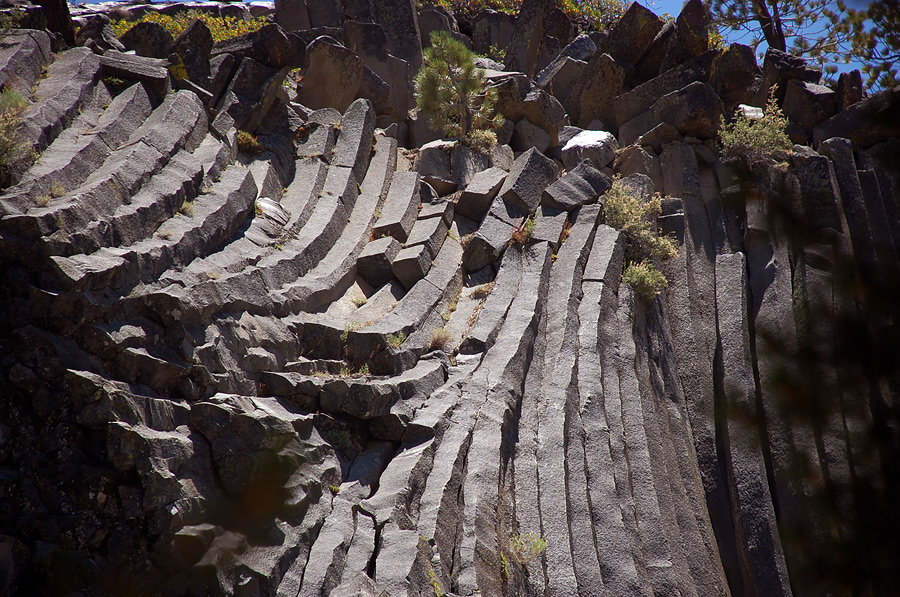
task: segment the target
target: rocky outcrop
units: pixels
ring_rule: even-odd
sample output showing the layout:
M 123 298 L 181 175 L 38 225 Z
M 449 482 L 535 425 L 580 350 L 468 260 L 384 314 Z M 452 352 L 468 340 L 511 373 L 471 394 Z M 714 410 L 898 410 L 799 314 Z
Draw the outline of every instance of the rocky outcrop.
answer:
M 525 72 L 487 71 L 509 122 L 492 152 L 442 138 L 406 151 L 418 134 L 409 81 L 421 60 L 422 31 L 447 28 L 464 40 L 468 24 L 404 2 L 279 2 L 273 6 L 196 4 L 216 14 L 274 14 L 275 24 L 217 45 L 199 20 L 174 41 L 145 26 L 121 40 L 138 54 L 117 50 L 102 18 L 84 32 L 85 45 L 52 53 L 46 32 L 18 31 L 0 41 L 0 85 L 26 92 L 35 84 L 17 132 L 35 151 L 12 164 L 0 196 L 0 474 L 0 592 L 15 594 L 382 595 L 812 595 L 849 592 L 888 594 L 894 587 L 896 459 L 896 295 L 900 274 L 895 89 L 855 100 L 853 79 L 828 90 L 803 63 L 769 51 L 756 88 L 757 65 L 745 47 L 708 50 L 704 8 L 691 1 L 672 26 L 635 3 L 605 36 L 579 38 L 545 2 L 527 7 L 531 27 L 515 32 L 501 13 L 487 13 L 472 22 L 474 45 L 508 44 Z M 721 159 L 714 143 L 719 120 L 778 84 L 785 111 L 814 143 L 753 164 Z M 617 176 L 641 202 L 665 193 L 655 227 L 676 238 L 677 256 L 656 264 L 669 281 L 658 297 L 640 297 L 625 280 L 636 253 L 632 232 L 607 226 L 607 192 Z M 179 7 L 134 4 L 124 14 Z

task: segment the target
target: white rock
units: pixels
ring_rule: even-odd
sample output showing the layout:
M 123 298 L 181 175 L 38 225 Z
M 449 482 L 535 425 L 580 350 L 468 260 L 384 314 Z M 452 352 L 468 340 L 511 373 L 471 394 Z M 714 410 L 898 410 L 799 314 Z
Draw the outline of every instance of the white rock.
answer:
M 562 150 L 563 163 L 567 169 L 571 169 L 584 160 L 589 160 L 598 169 L 605 167 L 615 159 L 618 143 L 615 137 L 607 131 L 585 130 L 576 135 L 566 143 Z
M 763 118 L 764 114 L 762 108 L 757 107 L 744 104 L 739 104 L 738 108 L 738 112 L 745 118 L 752 120 L 758 120 Z

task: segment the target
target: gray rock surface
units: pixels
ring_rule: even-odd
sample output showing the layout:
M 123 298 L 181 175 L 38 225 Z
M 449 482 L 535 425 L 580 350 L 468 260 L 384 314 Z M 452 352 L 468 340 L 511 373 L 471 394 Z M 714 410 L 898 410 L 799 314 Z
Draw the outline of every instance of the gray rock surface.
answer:
M 21 92 L 26 106 L 14 133 L 35 152 L 13 161 L 0 196 L 0 451 L 2 455 L 0 593 L 92 595 L 135 591 L 150 595 L 688 595 L 891 594 L 897 585 L 890 532 L 895 526 L 897 396 L 895 283 L 900 273 L 896 123 L 866 118 L 893 115 L 894 89 L 861 100 L 859 77 L 844 76 L 832 98 L 804 63 L 770 51 L 760 77 L 750 48 L 706 51 L 703 7 L 692 1 L 670 26 L 634 3 L 618 22 L 577 41 L 569 18 L 541 1 L 528 5 L 518 48 L 546 70 L 537 86 L 523 73 L 487 72 L 509 119 L 501 140 L 549 145 L 515 155 L 505 143 L 487 154 L 445 143 L 423 149 L 424 127 L 406 112 L 422 28 L 472 31 L 474 42 L 510 49 L 513 17 L 497 13 L 454 18 L 444 10 L 400 0 L 277 3 L 274 26 L 214 46 L 209 28 L 194 21 L 166 61 L 120 52 L 103 5 L 72 7 L 85 47 L 51 49 L 47 32 L 15 31 L 0 40 L 0 83 Z M 778 83 L 802 139 L 810 116 L 816 145 L 751 163 L 721 159 L 709 122 Z M 674 237 L 677 255 L 661 261 L 636 244 L 634 227 L 610 229 L 602 194 L 616 174 L 640 202 L 666 192 L 651 229 Z M 322 106 L 308 106 L 281 82 L 307 48 L 339 49 L 361 74 L 354 90 L 321 88 Z M 615 111 L 615 120 L 571 127 L 571 102 L 558 85 L 577 87 L 580 70 L 601 61 L 620 69 L 599 109 Z M 177 14 L 186 8 L 241 19 L 272 13 L 271 6 L 206 3 L 118 6 L 116 15 Z M 645 258 L 667 278 L 658 293 L 644 291 L 636 262 Z M 155 96 L 140 79 L 167 83 L 180 58 L 191 80 Z M 420 149 L 431 154 L 435 191 L 412 166 Z M 344 72 L 303 73 L 306 93 Z M 107 76 L 112 62 L 132 70 L 124 84 Z M 835 116 L 818 123 L 817 101 L 834 106 Z M 255 133 L 262 151 L 253 153 L 246 132 Z M 624 149 L 600 128 L 617 129 Z M 42 17 L 26 6 L 33 27 Z
M 559 175 L 559 167 L 551 160 L 543 155 L 537 149 L 533 148 L 525 152 L 516 159 L 512 169 L 502 185 L 498 195 L 505 202 L 529 211 L 534 209 L 540 202 L 541 193 L 546 186 L 554 181 Z

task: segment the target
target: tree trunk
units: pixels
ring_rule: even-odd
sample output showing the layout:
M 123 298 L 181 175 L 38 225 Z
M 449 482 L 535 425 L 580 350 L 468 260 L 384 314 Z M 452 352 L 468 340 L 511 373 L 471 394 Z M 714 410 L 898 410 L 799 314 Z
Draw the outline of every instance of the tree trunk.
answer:
M 70 14 L 66 0 L 38 0 L 38 4 L 42 7 L 44 13 L 47 19 L 49 31 L 59 34 L 71 48 L 75 45 L 75 36 Z
M 753 0 L 752 4 L 756 20 L 759 23 L 766 41 L 771 48 L 786 52 L 786 43 L 780 19 L 773 18 L 764 0 Z

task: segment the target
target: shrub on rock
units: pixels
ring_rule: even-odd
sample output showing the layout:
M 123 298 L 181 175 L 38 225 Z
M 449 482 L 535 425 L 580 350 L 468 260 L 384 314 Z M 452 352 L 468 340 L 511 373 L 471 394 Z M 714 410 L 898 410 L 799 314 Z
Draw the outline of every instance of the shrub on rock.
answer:
M 749 118 L 740 113 L 736 117 L 733 123 L 720 125 L 719 138 L 720 149 L 725 157 L 739 158 L 748 163 L 770 156 L 777 150 L 791 150 L 792 144 L 785 131 L 788 124 L 788 120 L 779 107 L 775 99 L 775 87 L 770 92 L 762 118 Z

